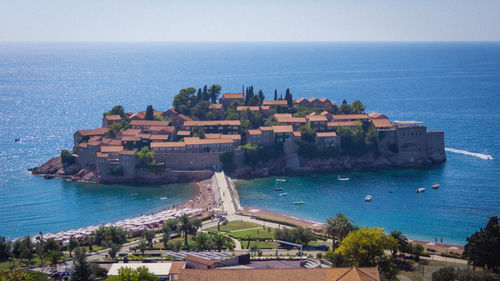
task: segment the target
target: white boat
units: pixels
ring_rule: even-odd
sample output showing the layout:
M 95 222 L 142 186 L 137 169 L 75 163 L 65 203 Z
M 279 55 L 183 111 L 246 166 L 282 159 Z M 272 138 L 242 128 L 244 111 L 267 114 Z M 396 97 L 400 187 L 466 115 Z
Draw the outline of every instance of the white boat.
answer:
M 274 191 L 279 191 L 283 190 L 283 188 L 274 188 Z
M 288 180 L 284 179 L 276 179 L 277 182 L 285 182 Z
M 416 191 L 416 193 L 421 193 L 425 191 L 427 189 L 424 187 L 420 187 L 422 188 L 418 188 Z
M 296 201 L 292 203 L 295 205 L 301 205 L 305 203 L 302 201 Z
M 339 181 L 347 181 L 351 179 L 347 177 L 343 177 L 339 175 L 338 178 Z
M 162 197 L 159 199 L 163 200 L 167 200 L 167 197 Z
M 278 195 L 283 196 L 287 196 L 289 194 L 285 193 L 281 193 Z
M 441 186 L 437 183 L 436 183 L 432 186 L 433 189 L 437 189 Z
M 372 200 L 372 196 L 371 195 L 367 195 L 365 198 L 365 202 L 366 200 L 367 202 Z

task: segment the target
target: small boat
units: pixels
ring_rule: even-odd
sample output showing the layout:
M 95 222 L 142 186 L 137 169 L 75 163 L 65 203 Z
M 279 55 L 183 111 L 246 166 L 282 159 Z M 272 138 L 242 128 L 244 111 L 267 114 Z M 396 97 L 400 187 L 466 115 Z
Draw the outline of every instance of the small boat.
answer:
M 288 180 L 284 179 L 276 179 L 277 182 L 285 182 Z
M 422 188 L 418 188 L 416 191 L 416 193 L 421 193 L 425 191 L 427 189 L 424 187 L 420 187 Z
M 283 196 L 287 196 L 289 194 L 285 193 L 281 193 L 278 195 Z
M 21 139 L 17 138 L 16 137 L 15 142 L 19 142 L 20 140 Z
M 368 202 L 372 200 L 372 196 L 371 195 L 367 195 L 365 198 L 365 202 L 366 201 Z
M 440 184 L 436 183 L 431 187 L 434 189 L 438 189 L 440 186 Z
M 281 191 L 284 189 L 282 188 L 274 188 L 274 191 Z
M 302 201 L 296 201 L 292 203 L 295 205 L 301 205 L 305 203 Z
M 347 181 L 351 179 L 347 177 L 343 177 L 339 175 L 338 178 L 339 181 Z
M 168 198 L 166 197 L 161 197 L 160 199 L 162 200 L 166 200 Z
M 389 193 L 394 193 L 395 191 L 394 190 L 390 190 Z

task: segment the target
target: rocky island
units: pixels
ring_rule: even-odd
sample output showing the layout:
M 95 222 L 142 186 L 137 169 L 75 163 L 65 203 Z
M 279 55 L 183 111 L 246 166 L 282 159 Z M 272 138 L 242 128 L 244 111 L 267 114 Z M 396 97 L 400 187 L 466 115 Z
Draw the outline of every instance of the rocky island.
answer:
M 326 98 L 302 98 L 294 99 L 288 88 L 284 98 L 274 92 L 274 98 L 266 100 L 262 89 L 255 94 L 252 86 L 243 89 L 241 93 L 222 93 L 219 84 L 210 87 L 182 89 L 173 99 L 173 107 L 165 111 L 155 111 L 152 106 L 138 113 L 126 112 L 122 106 L 116 106 L 108 112 L 104 113 L 101 128 L 77 131 L 74 135 L 74 146 L 71 151 L 63 150 L 61 155 L 30 171 L 48 178 L 60 176 L 75 181 L 109 183 L 165 183 L 197 181 L 210 178 L 216 170 L 224 169 L 229 175 L 238 178 L 260 177 L 278 174 L 320 172 L 378 168 L 415 167 L 447 161 L 444 146 L 444 132 L 428 130 L 420 121 L 390 121 L 387 116 L 375 112 L 365 113 L 365 106 L 359 99 L 349 104 L 345 100 L 339 105 Z

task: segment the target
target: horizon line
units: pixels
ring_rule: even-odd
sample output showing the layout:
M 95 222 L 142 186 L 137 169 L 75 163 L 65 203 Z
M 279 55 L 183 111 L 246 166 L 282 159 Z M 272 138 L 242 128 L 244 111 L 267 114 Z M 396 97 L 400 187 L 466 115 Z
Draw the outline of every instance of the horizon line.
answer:
M 278 40 L 274 41 L 266 40 L 251 40 L 253 41 L 237 40 L 232 41 L 224 40 L 199 41 L 183 40 L 159 41 L 138 40 L 136 41 L 122 40 L 113 41 L 89 40 L 70 40 L 66 41 L 62 40 L 46 41 L 25 40 L 13 41 L 4 41 L 0 40 L 0 43 L 500 43 L 500 40 L 379 40 L 381 41 L 375 40 L 306 40 L 302 41 L 288 40 Z

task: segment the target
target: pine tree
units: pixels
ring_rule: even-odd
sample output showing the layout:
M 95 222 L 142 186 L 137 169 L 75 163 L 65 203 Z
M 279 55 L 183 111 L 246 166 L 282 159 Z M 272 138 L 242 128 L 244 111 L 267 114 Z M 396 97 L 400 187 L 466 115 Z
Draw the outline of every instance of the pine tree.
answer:
M 152 106 L 153 105 L 149 105 L 146 110 L 145 119 L 146 120 L 154 120 L 154 110 Z
M 93 281 L 91 267 L 86 259 L 85 252 L 82 248 L 78 248 L 75 252 L 75 257 L 74 262 L 73 269 L 70 280 L 73 281 Z
M 277 100 L 278 96 L 277 95 L 277 89 L 275 89 L 274 92 L 274 100 Z

